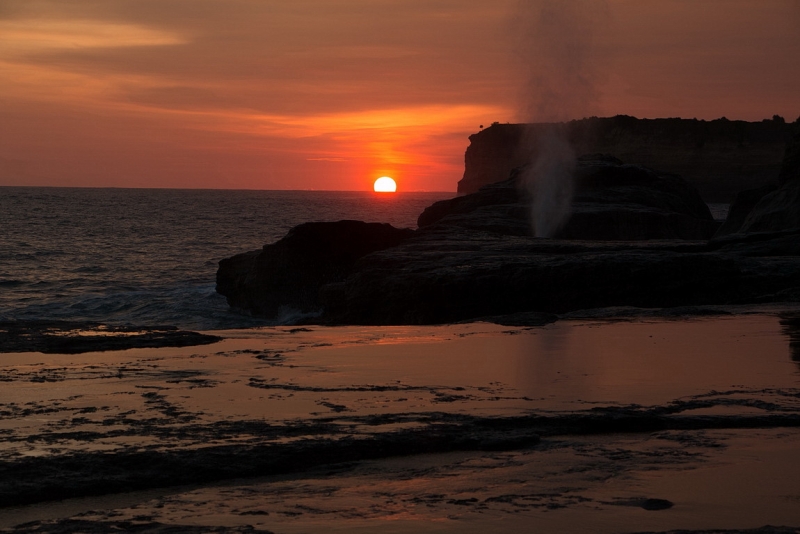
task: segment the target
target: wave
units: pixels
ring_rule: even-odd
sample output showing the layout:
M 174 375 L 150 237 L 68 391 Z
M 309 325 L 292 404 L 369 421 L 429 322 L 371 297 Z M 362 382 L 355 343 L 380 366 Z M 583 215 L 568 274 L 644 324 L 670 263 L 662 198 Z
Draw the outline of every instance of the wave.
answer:
M 0 312 L 0 316 L 8 320 L 62 320 L 100 322 L 112 325 L 142 325 L 155 326 L 172 325 L 183 329 L 206 330 L 224 329 L 283 324 L 293 324 L 297 319 L 309 315 L 289 310 L 275 322 L 236 313 L 229 308 L 224 297 L 216 293 L 214 284 L 206 283 L 144 289 L 110 290 L 106 292 L 91 292 L 78 289 L 65 294 L 54 293 L 50 296 L 37 299 L 20 299 Z

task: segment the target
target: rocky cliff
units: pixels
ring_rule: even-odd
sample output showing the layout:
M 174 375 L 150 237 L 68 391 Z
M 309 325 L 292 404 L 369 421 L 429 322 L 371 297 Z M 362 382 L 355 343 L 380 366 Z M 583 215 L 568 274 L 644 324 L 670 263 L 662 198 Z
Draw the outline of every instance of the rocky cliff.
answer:
M 638 119 L 627 115 L 608 118 L 591 118 L 573 121 L 563 125 L 566 135 L 578 154 L 603 153 L 612 155 L 627 163 L 641 165 L 682 176 L 697 189 L 706 202 L 730 202 L 738 192 L 777 183 L 786 144 L 791 136 L 791 126 L 779 117 L 761 122 L 730 121 L 725 118 L 712 121 L 689 119 Z M 507 179 L 511 170 L 529 162 L 538 138 L 552 126 L 547 124 L 495 124 L 471 136 L 465 156 L 465 173 L 458 185 L 458 193 L 472 193 L 485 185 Z
M 581 161 L 578 167 L 575 212 L 556 240 L 531 237 L 525 194 L 511 179 L 486 187 L 476 193 L 437 203 L 421 214 L 418 231 L 348 221 L 300 225 L 278 243 L 220 262 L 216 290 L 226 296 L 231 306 L 264 317 L 279 318 L 283 306 L 304 312 L 319 311 L 316 321 L 329 324 L 425 324 L 489 318 L 498 322 L 525 323 L 578 310 L 615 307 L 660 308 L 776 302 L 800 302 L 800 228 L 776 228 L 771 232 L 739 233 L 708 242 L 714 220 L 695 191 L 678 178 L 603 157 Z M 789 178 L 787 186 L 800 182 Z
M 716 227 L 709 211 L 696 189 L 676 175 L 624 163 L 609 155 L 581 157 L 569 178 L 574 187 L 571 216 L 550 240 L 532 237 L 530 207 L 536 205 L 536 190 L 529 192 L 518 183 L 528 176 L 525 168 L 514 170 L 507 179 L 485 186 L 476 192 L 434 204 L 420 215 L 417 231 L 355 221 L 301 224 L 275 244 L 221 261 L 217 277 L 217 291 L 226 296 L 231 306 L 264 317 L 280 318 L 282 308 L 318 313 L 315 321 L 331 324 L 424 324 L 483 319 L 510 324 L 537 323 L 559 314 L 613 311 L 618 308 L 676 308 L 773 303 L 800 305 L 800 122 L 780 147 L 782 164 L 777 165 L 774 184 L 740 195 L 731 210 L 732 218 L 713 240 L 708 238 Z M 742 127 L 750 142 L 768 146 L 770 135 L 783 136 L 784 126 L 777 121 Z M 505 135 L 523 127 L 507 125 L 481 132 L 486 135 Z M 673 135 L 684 121 L 670 120 L 658 124 L 676 126 Z M 742 154 L 728 156 L 728 164 Z

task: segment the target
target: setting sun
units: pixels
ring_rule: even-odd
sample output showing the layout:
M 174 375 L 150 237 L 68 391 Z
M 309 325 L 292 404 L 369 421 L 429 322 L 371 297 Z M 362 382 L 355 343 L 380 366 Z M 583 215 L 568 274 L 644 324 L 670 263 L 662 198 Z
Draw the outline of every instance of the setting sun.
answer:
M 374 183 L 374 192 L 383 192 L 392 193 L 396 192 L 396 188 L 397 188 L 395 180 L 390 177 L 385 176 L 377 179 Z

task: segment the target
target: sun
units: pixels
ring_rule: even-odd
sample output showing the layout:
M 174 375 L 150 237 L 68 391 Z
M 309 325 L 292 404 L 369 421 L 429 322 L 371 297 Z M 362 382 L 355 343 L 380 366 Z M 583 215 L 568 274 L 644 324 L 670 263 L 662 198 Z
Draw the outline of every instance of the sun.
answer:
M 397 186 L 395 180 L 388 176 L 384 176 L 377 179 L 374 183 L 374 192 L 392 193 L 396 192 Z

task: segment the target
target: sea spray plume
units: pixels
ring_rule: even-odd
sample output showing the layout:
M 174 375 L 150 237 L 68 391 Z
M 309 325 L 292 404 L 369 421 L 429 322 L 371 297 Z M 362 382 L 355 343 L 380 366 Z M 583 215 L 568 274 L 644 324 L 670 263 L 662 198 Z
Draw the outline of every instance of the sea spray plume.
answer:
M 520 0 L 514 22 L 514 33 L 517 37 L 515 48 L 520 70 L 522 91 L 519 108 L 523 119 L 530 122 L 562 122 L 596 113 L 598 99 L 597 82 L 601 60 L 596 43 L 596 28 L 605 26 L 608 11 L 604 0 Z
M 534 237 L 552 238 L 568 220 L 571 214 L 571 205 L 573 193 L 573 175 L 576 165 L 576 155 L 563 130 L 559 125 L 548 125 L 546 131 L 540 132 L 537 141 L 537 154 L 533 164 L 528 166 L 523 176 L 524 185 L 531 195 L 531 220 Z
M 531 162 L 523 172 L 521 184 L 532 195 L 531 223 L 535 237 L 553 237 L 569 219 L 573 192 L 573 174 L 576 164 L 576 153 L 570 142 L 566 125 L 557 123 L 591 114 L 596 103 L 594 47 L 593 28 L 601 22 L 606 10 L 605 2 L 598 0 L 523 0 L 518 5 L 515 25 L 519 39 L 516 47 L 525 79 L 523 83 L 524 91 L 520 107 L 523 119 L 529 126 L 521 141 L 520 151 Z M 535 126 L 529 123 L 546 122 L 551 124 Z

